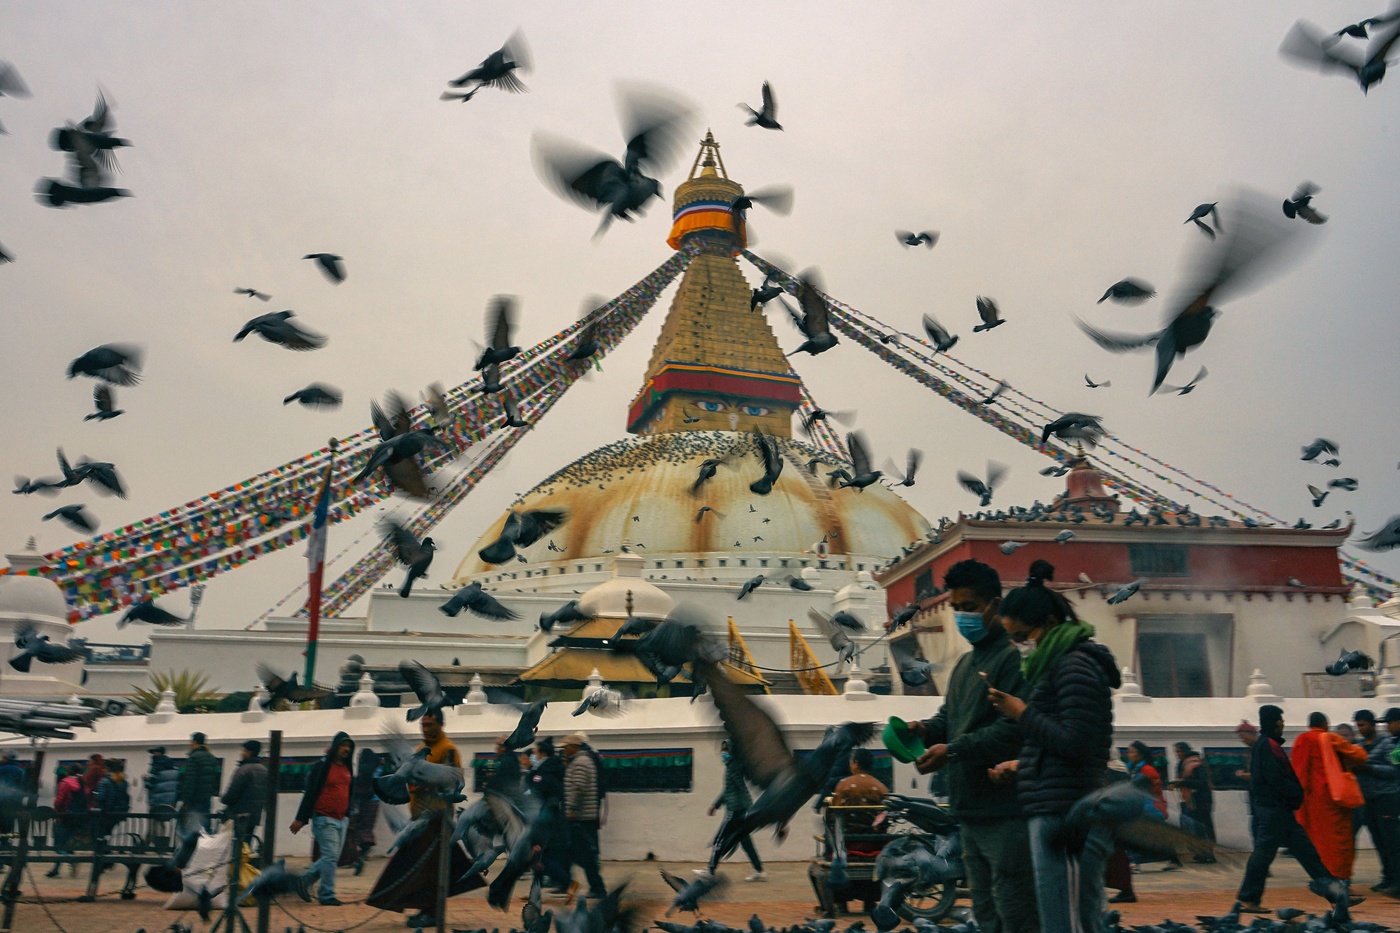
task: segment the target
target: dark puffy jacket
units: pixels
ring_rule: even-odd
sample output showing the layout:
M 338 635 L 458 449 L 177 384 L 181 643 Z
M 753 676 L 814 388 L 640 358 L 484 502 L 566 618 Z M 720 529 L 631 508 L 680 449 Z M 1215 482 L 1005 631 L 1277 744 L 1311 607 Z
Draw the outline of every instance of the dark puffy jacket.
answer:
M 564 799 L 564 786 L 565 762 L 557 753 L 545 758 L 537 764 L 530 774 L 529 788 L 545 805 L 556 804 L 562 807 Z
M 153 809 L 159 806 L 173 807 L 177 804 L 181 772 L 173 760 L 163 754 L 151 757 L 149 768 L 145 778 L 145 788 L 148 808 Z
M 179 802 L 189 808 L 205 811 L 209 809 L 211 799 L 219 794 L 219 788 L 221 780 L 221 764 L 204 745 L 197 745 L 192 748 L 187 757 L 179 779 L 178 796 Z
M 268 773 L 266 765 L 260 760 L 255 758 L 244 760 L 235 771 L 227 789 L 219 800 L 231 815 L 247 814 L 250 827 L 255 829 L 261 821 L 268 788 Z
M 100 781 L 92 804 L 100 811 L 96 821 L 98 832 L 105 837 L 123 818 L 124 814 L 130 812 L 130 787 L 124 776 L 119 780 L 110 773 Z
M 1122 683 L 1113 655 L 1104 645 L 1084 639 L 1048 667 L 1034 686 L 1019 724 L 1023 738 L 1017 781 L 1017 797 L 1026 816 L 1065 814 L 1077 800 L 1104 784 L 1107 764 L 1112 748 L 1113 717 L 1112 691 Z

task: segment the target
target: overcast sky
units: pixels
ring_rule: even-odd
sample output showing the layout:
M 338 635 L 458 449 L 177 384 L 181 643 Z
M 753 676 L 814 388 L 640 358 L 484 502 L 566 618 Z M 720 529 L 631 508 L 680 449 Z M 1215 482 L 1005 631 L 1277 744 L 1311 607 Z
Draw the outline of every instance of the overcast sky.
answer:
M 712 127 L 731 175 L 745 185 L 792 184 L 796 208 L 786 219 L 754 214 L 758 251 L 819 268 L 832 295 L 910 331 L 927 311 L 963 337 L 953 354 L 1060 409 L 1096 412 L 1121 439 L 1286 518 L 1325 522 L 1351 509 L 1366 532 L 1398 513 L 1395 425 L 1400 337 L 1396 152 L 1400 147 L 1400 77 L 1372 88 L 1291 67 L 1276 52 L 1293 21 L 1321 9 L 1306 3 L 1029 4 L 628 3 L 5 3 L 0 10 L 0 55 L 22 73 L 34 97 L 0 103 L 0 242 L 17 261 L 1 267 L 0 474 L 54 474 L 54 447 L 117 463 L 131 491 L 126 501 L 69 491 L 60 502 L 85 501 L 108 530 L 231 484 L 366 426 L 369 399 L 467 379 L 491 295 L 519 295 L 527 347 L 572 322 L 585 293 L 618 294 L 668 257 L 669 199 L 695 149 L 661 175 L 667 202 L 591 241 L 598 218 L 555 196 L 534 173 L 530 138 L 541 129 L 617 154 L 623 146 L 612 95 L 617 80 L 653 81 L 695 102 L 695 139 Z M 1304 178 L 1318 183 L 1325 228 L 1301 230 L 1315 245 L 1256 293 L 1226 304 L 1209 342 L 1172 372 L 1178 385 L 1206 364 L 1211 374 L 1191 396 L 1149 396 L 1151 357 L 1103 353 L 1076 329 L 1073 315 L 1124 332 L 1159 327 L 1185 256 L 1203 236 L 1183 221 L 1195 206 L 1241 184 L 1283 199 Z M 926 474 L 906 498 L 931 520 L 977 506 L 953 478 L 994 458 L 1013 468 L 999 504 L 1052 498 L 1062 482 L 1037 475 L 1046 462 L 849 344 L 795 364 L 822 406 L 856 409 L 879 459 L 913 445 L 927 450 Z M 670 299 L 661 305 L 434 534 L 443 552 L 432 578 L 443 583 L 489 519 L 559 465 L 619 436 Z M 134 198 L 58 211 L 35 202 L 34 182 L 66 170 L 47 133 L 89 113 L 99 84 L 114 103 L 123 185 Z M 305 577 L 300 545 L 211 582 L 201 624 L 242 628 Z M 63 377 L 70 359 L 114 340 L 146 345 L 144 383 L 117 393 L 124 417 L 84 424 L 93 384 Z M 535 59 L 522 96 L 486 90 L 465 105 L 437 100 L 447 81 L 480 61 L 519 27 Z M 0 494 L 0 544 L 9 551 L 34 534 L 45 551 L 73 542 L 75 534 L 39 519 L 54 500 Z M 251 315 L 287 308 L 331 342 L 303 355 L 233 335 Z M 281 405 L 281 397 L 315 379 L 342 387 L 348 404 L 330 415 Z M 1127 275 L 1149 280 L 1164 296 L 1138 309 L 1093 303 L 1108 285 Z M 745 128 L 737 101 L 757 103 L 762 80 L 774 83 L 784 133 Z M 1341 444 L 1341 471 L 1299 462 L 1299 447 L 1320 434 Z M 344 255 L 350 278 L 335 288 L 299 257 L 315 250 Z M 972 334 L 975 295 L 996 297 L 1009 323 L 987 334 Z M 1361 483 L 1314 510 L 1304 487 L 1341 474 Z M 1327 30 L 1382 11 L 1379 5 L 1336 3 L 1325 7 Z M 896 227 L 941 231 L 936 250 L 903 250 L 891 236 Z M 365 518 L 333 530 L 331 555 L 370 530 Z M 230 293 L 245 284 L 273 293 L 270 306 Z M 82 626 L 97 641 L 115 635 L 110 619 Z M 772 313 L 785 350 L 801 339 Z M 1400 554 L 1371 561 L 1400 575 Z M 1085 371 L 1112 388 L 1086 389 Z M 183 612 L 184 593 L 162 603 Z

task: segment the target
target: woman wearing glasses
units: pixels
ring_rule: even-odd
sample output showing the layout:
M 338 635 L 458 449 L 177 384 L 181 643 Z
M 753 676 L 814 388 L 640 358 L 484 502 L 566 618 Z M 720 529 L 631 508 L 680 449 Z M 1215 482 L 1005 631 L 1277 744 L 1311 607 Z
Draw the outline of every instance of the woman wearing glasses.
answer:
M 1032 690 L 1028 702 L 988 686 L 990 701 L 1019 725 L 1024 743 L 1018 760 L 1000 763 L 992 772 L 993 779 L 1016 781 L 1018 799 L 1029 821 L 1032 861 L 1034 866 L 1041 933 L 1096 933 L 1102 928 L 1104 863 L 1114 847 L 1109 828 L 1096 824 L 1082 841 L 1065 844 L 1065 817 L 1077 800 L 1104 785 L 1112 744 L 1112 692 L 1121 682 L 1115 659 L 1107 648 L 1093 640 L 1094 627 L 1079 620 L 1066 598 L 1046 585 L 1053 579 L 1053 566 L 1039 559 L 1032 564 L 1026 584 L 1007 593 L 1000 606 L 1001 622 L 1022 657 L 1022 671 Z

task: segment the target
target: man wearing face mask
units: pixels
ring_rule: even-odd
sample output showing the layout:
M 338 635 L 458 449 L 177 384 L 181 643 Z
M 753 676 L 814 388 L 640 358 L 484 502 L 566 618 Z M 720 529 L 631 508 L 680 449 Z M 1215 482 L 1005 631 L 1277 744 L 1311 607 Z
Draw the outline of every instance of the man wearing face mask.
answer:
M 933 718 L 909 726 L 929 748 L 915 765 L 924 775 L 946 767 L 950 810 L 959 821 L 973 909 L 979 928 L 986 933 L 1037 933 L 1039 925 L 1027 824 L 1018 803 L 1014 784 L 995 784 L 989 777 L 989 768 L 1018 755 L 1023 742 L 1017 724 L 1002 714 L 989 701 L 988 686 L 1024 699 L 1030 691 L 1021 671 L 1021 658 L 996 616 L 1003 588 L 995 568 L 971 559 L 951 566 L 944 578 L 957 629 L 973 648 L 959 658 L 950 676 L 944 704 Z

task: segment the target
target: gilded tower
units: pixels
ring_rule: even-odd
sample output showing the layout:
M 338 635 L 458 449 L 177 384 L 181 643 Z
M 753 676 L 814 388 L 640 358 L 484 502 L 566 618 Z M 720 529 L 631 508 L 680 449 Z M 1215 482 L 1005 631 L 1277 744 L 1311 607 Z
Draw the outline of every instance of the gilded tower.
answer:
M 682 278 L 650 360 L 641 390 L 629 407 L 627 430 L 642 435 L 689 431 L 763 431 L 771 435 L 790 438 L 793 412 L 801 405 L 801 381 L 784 356 L 762 310 L 750 310 L 750 287 L 741 273 L 736 258 L 746 241 L 743 218 L 732 206 L 745 192 L 741 185 L 728 177 L 713 135 L 707 132 L 687 179 L 676 188 L 673 200 L 673 226 L 667 243 L 674 248 L 694 245 L 699 251 Z

